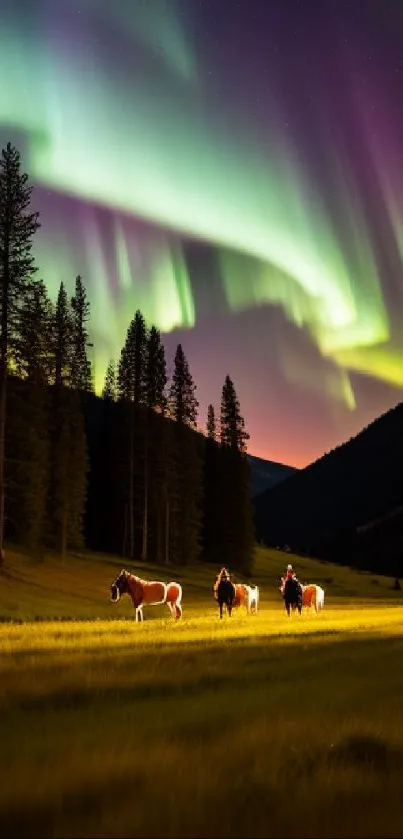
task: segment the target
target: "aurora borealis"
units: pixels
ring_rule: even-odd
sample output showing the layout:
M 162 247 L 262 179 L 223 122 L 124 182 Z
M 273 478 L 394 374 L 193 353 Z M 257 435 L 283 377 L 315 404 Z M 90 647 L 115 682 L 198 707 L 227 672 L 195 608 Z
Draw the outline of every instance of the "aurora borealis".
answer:
M 17 143 L 33 184 L 42 226 L 37 238 L 36 255 L 40 273 L 54 296 L 62 279 L 71 292 L 77 272 L 83 276 L 91 302 L 95 373 L 98 388 L 110 357 L 117 360 L 129 322 L 136 308 L 163 331 L 169 364 L 177 342 L 181 340 L 198 388 L 203 423 L 208 401 L 219 405 L 220 391 L 227 371 L 233 376 L 250 434 L 251 453 L 301 466 L 352 435 L 401 398 L 403 383 L 403 165 L 401 158 L 403 63 L 401 55 L 403 7 L 399 0 L 387 0 L 388 15 L 380 0 L 204 0 L 119 0 L 114 5 L 104 0 L 0 0 L 0 139 Z

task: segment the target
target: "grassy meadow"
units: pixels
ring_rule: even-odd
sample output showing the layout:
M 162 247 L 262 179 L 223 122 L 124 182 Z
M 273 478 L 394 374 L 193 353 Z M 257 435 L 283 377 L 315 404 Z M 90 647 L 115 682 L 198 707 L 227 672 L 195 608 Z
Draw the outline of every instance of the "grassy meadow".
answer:
M 291 556 L 301 580 L 322 583 L 326 591 L 324 613 L 287 617 L 276 583 L 290 557 L 279 552 L 259 549 L 253 581 L 261 587 L 260 612 L 254 617 L 238 612 L 220 621 L 211 590 L 217 569 L 206 566 L 184 569 L 127 566 L 144 577 L 181 580 L 183 587 L 183 621 L 175 623 L 164 605 L 144 610 L 145 624 L 135 624 L 129 598 L 115 605 L 109 602 L 109 587 L 124 563 L 119 558 L 73 554 L 63 563 L 51 557 L 37 564 L 17 553 L 9 553 L 7 571 L 0 576 L 0 834 L 15 837 L 397 837 L 403 835 L 402 783 L 403 779 L 403 593 L 392 591 L 392 580 Z

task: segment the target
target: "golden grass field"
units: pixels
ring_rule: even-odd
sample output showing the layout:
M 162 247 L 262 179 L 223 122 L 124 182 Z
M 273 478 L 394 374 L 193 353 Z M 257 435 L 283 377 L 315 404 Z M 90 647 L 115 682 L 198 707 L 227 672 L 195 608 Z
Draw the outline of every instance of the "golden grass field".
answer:
M 287 617 L 276 583 L 290 557 L 279 552 L 259 549 L 253 580 L 261 589 L 260 611 L 255 617 L 236 612 L 220 621 L 211 590 L 217 568 L 202 566 L 191 569 L 136 568 L 145 577 L 180 579 L 183 585 L 183 621 L 175 623 L 164 605 L 144 610 L 145 624 L 134 624 L 133 609 L 127 597 L 115 606 L 109 602 L 109 586 L 122 568 L 122 560 L 103 556 L 72 556 L 64 563 L 50 557 L 38 565 L 18 554 L 9 553 L 7 572 L 0 577 L 0 755 L 0 835 L 15 837 L 401 837 L 403 833 L 402 783 L 403 779 L 403 596 L 391 589 L 391 580 L 292 556 L 302 581 L 323 583 L 326 593 L 324 613 Z

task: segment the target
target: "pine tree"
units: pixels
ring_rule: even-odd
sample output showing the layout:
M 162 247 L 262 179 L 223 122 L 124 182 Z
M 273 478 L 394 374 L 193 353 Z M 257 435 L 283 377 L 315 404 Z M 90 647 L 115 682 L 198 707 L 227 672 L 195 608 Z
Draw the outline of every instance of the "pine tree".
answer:
M 104 401 L 111 402 L 115 402 L 117 398 L 117 390 L 116 371 L 115 364 L 113 360 L 111 360 L 108 365 L 105 376 L 103 389 L 102 393 L 102 397 Z
M 52 338 L 54 365 L 54 381 L 57 388 L 70 384 L 70 377 L 72 346 L 72 317 L 66 290 L 62 281 L 60 286 L 57 298 L 52 334 Z
M 82 397 L 85 380 L 86 366 L 82 351 L 87 346 L 86 327 L 88 311 L 80 279 L 78 286 L 80 303 L 70 304 L 63 282 L 60 286 L 56 304 L 52 334 L 53 364 L 53 375 L 54 385 L 52 397 L 51 452 L 51 487 L 49 501 L 49 516 L 53 525 L 54 541 L 63 559 L 69 546 L 80 547 L 83 543 L 83 528 L 87 485 L 88 459 Z M 81 366 L 76 362 L 75 353 L 80 347 Z
M 49 344 L 49 334 L 51 334 L 54 317 L 54 310 L 45 285 L 42 280 L 32 281 L 26 292 L 24 307 L 20 315 L 19 334 L 16 338 L 14 349 L 14 364 L 17 375 L 22 379 L 36 385 L 47 386 L 51 378 L 52 362 L 52 353 Z
M 146 357 L 146 398 L 147 412 L 145 432 L 143 533 L 142 558 L 147 559 L 149 543 L 154 555 L 161 557 L 162 553 L 161 534 L 165 531 L 168 520 L 167 516 L 169 471 L 170 462 L 168 454 L 169 450 L 169 429 L 166 423 L 161 423 L 157 414 L 165 415 L 166 405 L 166 394 L 167 376 L 164 346 L 161 341 L 160 332 L 153 325 L 148 335 Z M 149 528 L 149 511 L 154 526 Z
M 215 413 L 214 406 L 211 404 L 209 404 L 207 414 L 207 424 L 206 426 L 207 438 L 212 441 L 216 441 L 217 437 L 217 433 Z
M 129 326 L 127 333 L 125 344 L 121 352 L 118 370 L 118 392 L 119 398 L 132 402 L 137 407 L 146 402 L 146 378 L 145 374 L 146 364 L 147 331 L 143 315 L 137 310 L 134 317 Z
M 240 405 L 238 401 L 233 381 L 227 374 L 222 392 L 221 407 L 221 419 L 220 432 L 221 444 L 241 454 L 246 454 L 246 447 L 249 436 L 245 429 L 245 423 L 240 411 Z
M 29 282 L 35 271 L 34 260 L 32 253 L 33 237 L 39 226 L 38 213 L 30 211 L 32 188 L 28 183 L 27 175 L 21 172 L 20 154 L 9 142 L 2 152 L 0 163 L 0 326 L 1 331 L 0 340 L 0 567 L 4 561 L 5 505 L 5 440 L 7 405 L 7 376 L 9 365 L 12 360 L 14 341 L 19 332 L 19 319 L 25 303 Z
M 46 539 L 46 507 L 49 488 L 49 411 L 48 388 L 50 373 L 49 335 L 51 330 L 53 310 L 44 283 L 40 281 L 31 284 L 20 320 L 20 333 L 15 350 L 16 371 L 21 379 L 15 389 L 18 402 L 18 415 L 15 421 L 16 431 L 17 461 L 15 481 L 15 487 L 18 503 L 15 514 L 15 521 L 20 542 L 27 546 L 37 556 L 44 547 Z
M 141 438 L 144 430 L 141 426 L 140 407 L 146 404 L 146 367 L 147 333 L 145 319 L 138 309 L 129 326 L 125 344 L 121 352 L 118 370 L 118 395 L 121 400 L 128 403 L 127 415 L 129 451 L 127 519 L 128 527 L 128 541 L 129 557 L 134 558 L 136 551 L 136 509 L 141 509 L 144 498 L 144 442 Z M 140 529 L 143 523 L 142 517 L 140 523 Z M 138 508 L 135 502 L 139 499 Z
M 204 458 L 204 470 L 203 539 L 203 556 L 205 560 L 212 563 L 220 561 L 221 551 L 220 535 L 221 531 L 221 506 L 219 474 L 220 464 L 220 451 L 217 439 L 217 427 L 214 407 L 210 403 L 207 413 L 206 436 Z
M 179 343 L 175 354 L 173 375 L 169 395 L 169 404 L 171 416 L 174 421 L 174 426 L 177 503 L 171 512 L 170 519 L 171 540 L 173 553 L 180 564 L 186 564 L 197 558 L 200 552 L 201 514 L 200 506 L 202 491 L 202 464 L 200 456 L 198 435 L 196 433 L 198 402 L 195 395 L 196 389 L 182 347 Z
M 166 398 L 165 391 L 167 383 L 167 376 L 165 354 L 164 346 L 161 341 L 161 337 L 160 333 L 155 326 L 151 326 L 147 341 L 146 358 L 146 379 L 145 383 L 146 395 L 146 404 L 149 409 L 155 409 L 162 412 L 166 406 Z
M 75 293 L 71 299 L 71 383 L 73 388 L 83 394 L 87 394 L 92 391 L 92 381 L 91 364 L 88 358 L 88 350 L 93 346 L 90 341 L 87 327 L 90 314 L 90 305 L 87 297 L 86 290 L 80 275 L 77 275 L 75 283 Z
M 170 389 L 169 400 L 170 412 L 173 419 L 180 425 L 187 425 L 191 428 L 196 428 L 197 424 L 197 415 L 199 404 L 195 395 L 196 390 L 182 346 L 178 343 L 174 361 L 174 370 Z
M 249 437 L 245 429 L 245 423 L 240 410 L 240 406 L 232 379 L 227 375 L 222 391 L 220 426 L 221 449 L 220 464 L 221 495 L 222 499 L 221 532 L 221 553 L 223 563 L 228 563 L 245 573 L 250 573 L 252 567 L 254 547 L 253 515 L 250 488 L 250 469 L 246 454 L 246 444 Z

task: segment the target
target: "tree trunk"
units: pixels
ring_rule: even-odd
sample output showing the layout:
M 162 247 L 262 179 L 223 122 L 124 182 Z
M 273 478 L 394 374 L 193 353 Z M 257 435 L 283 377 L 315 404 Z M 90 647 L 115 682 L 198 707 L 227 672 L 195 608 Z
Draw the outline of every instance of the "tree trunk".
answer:
M 3 288 L 1 318 L 0 370 L 0 570 L 5 561 L 4 552 L 5 512 L 5 438 L 6 422 L 7 400 L 7 377 L 8 355 L 8 327 L 9 283 L 8 246 L 8 238 L 6 235 L 5 246 L 5 265 L 3 265 Z
M 62 518 L 61 527 L 60 541 L 61 555 L 62 560 L 64 560 L 66 555 L 67 547 L 67 536 L 68 514 L 67 507 L 65 507 Z
M 7 395 L 7 373 L 2 363 L 0 366 L 0 569 L 4 566 L 5 562 L 4 549 L 5 513 L 5 437 L 6 417 Z
M 126 557 L 127 555 L 127 550 L 128 528 L 128 506 L 129 505 L 125 504 L 124 511 L 124 523 L 123 544 L 123 556 Z
M 142 545 L 142 559 L 145 563 L 147 559 L 148 535 L 148 425 L 146 423 L 145 434 L 144 470 L 144 499 L 143 522 Z
M 170 542 L 170 510 L 168 494 L 166 494 L 165 509 L 165 564 L 167 565 L 169 564 Z
M 129 469 L 129 555 L 131 559 L 134 559 L 134 413 L 132 408 L 131 412 L 130 435 Z
M 156 536 L 156 560 L 159 564 L 164 561 L 163 554 L 163 525 L 162 521 L 163 511 L 163 505 L 164 501 L 163 498 L 159 497 L 155 507 L 155 524 L 154 524 Z

